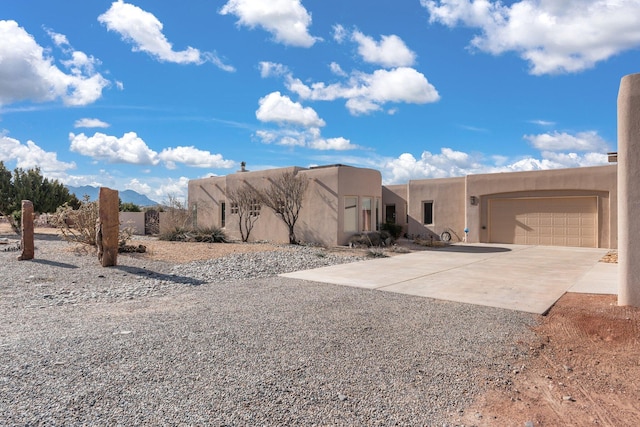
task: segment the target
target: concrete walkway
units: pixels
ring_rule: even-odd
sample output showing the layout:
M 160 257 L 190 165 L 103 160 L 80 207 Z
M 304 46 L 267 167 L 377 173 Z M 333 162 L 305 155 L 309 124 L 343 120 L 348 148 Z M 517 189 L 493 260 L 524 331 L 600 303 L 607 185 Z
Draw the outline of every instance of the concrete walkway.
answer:
M 452 301 L 544 314 L 566 292 L 603 293 L 617 293 L 617 264 L 606 264 L 597 262 L 609 251 L 605 249 L 510 245 L 469 244 L 458 244 L 449 247 L 348 264 L 339 265 L 285 274 L 284 277 L 394 292 Z

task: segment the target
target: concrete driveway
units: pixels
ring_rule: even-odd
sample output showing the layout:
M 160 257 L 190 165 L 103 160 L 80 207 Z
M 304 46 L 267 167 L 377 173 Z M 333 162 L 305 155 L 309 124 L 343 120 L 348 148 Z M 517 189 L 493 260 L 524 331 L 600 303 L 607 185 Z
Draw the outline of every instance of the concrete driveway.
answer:
M 394 292 L 445 300 L 544 314 L 567 291 L 572 292 L 617 294 L 617 264 L 607 264 L 598 262 L 609 250 L 603 249 L 510 245 L 459 244 L 447 247 L 384 258 L 284 274 L 284 277 Z

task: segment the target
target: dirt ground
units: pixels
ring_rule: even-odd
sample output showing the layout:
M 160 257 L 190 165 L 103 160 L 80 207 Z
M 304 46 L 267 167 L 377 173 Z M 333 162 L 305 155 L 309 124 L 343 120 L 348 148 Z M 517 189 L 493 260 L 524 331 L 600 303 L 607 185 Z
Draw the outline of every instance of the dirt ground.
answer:
M 513 370 L 508 384 L 495 384 L 466 411 L 463 420 L 465 426 L 632 426 L 640 425 L 640 309 L 618 306 L 616 297 L 612 295 L 569 294 L 564 295 L 545 316 L 541 316 L 534 330 L 536 338 L 533 342 L 516 343 L 526 350 L 527 356 L 518 362 L 519 367 Z M 135 255 L 177 262 L 210 258 L 236 252 L 272 250 L 283 250 L 278 246 L 267 244 L 214 244 L 163 242 L 147 238 L 130 242 L 147 246 L 148 253 Z M 0 224 L 0 237 L 10 237 L 10 232 L 6 224 Z M 36 229 L 36 234 L 56 234 L 54 229 Z M 616 253 L 604 257 L 603 262 L 617 262 Z

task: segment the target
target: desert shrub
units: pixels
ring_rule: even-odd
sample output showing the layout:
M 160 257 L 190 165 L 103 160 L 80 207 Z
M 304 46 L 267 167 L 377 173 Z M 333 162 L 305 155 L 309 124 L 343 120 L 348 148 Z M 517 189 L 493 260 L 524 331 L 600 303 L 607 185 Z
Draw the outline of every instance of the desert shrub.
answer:
M 434 240 L 432 237 L 428 239 L 416 238 L 413 243 L 423 246 L 428 247 L 443 247 L 447 245 L 446 242 L 445 242 L 438 240 Z
M 395 223 L 387 222 L 381 225 L 381 230 L 386 231 L 395 239 L 398 239 L 401 235 L 403 230 L 401 225 Z
M 189 209 L 187 209 L 186 204 L 181 201 L 174 195 L 167 195 L 168 200 L 164 202 L 164 206 L 159 211 L 164 213 L 162 220 L 161 234 L 171 233 L 175 230 L 180 230 L 185 231 L 193 228 L 193 217 Z
M 193 229 L 176 227 L 176 228 L 161 233 L 158 238 L 161 240 L 169 241 L 190 242 L 221 243 L 226 243 L 228 239 L 225 233 L 222 229 L 216 227 L 206 228 L 199 228 Z
M 383 258 L 388 257 L 387 253 L 381 248 L 379 247 L 372 247 L 368 249 L 367 255 L 372 258 Z
M 393 243 L 393 239 L 390 234 L 386 231 L 381 231 L 379 232 L 367 232 L 359 233 L 354 235 L 349 239 L 348 244 L 351 247 L 368 247 L 389 246 Z
M 81 202 L 79 208 L 75 209 L 67 203 L 57 209 L 51 219 L 51 223 L 60 230 L 62 237 L 65 241 L 94 246 L 96 245 L 96 224 L 99 217 L 98 201 L 90 201 L 88 196 L 85 196 Z
M 66 203 L 58 208 L 55 213 L 51 215 L 50 222 L 54 227 L 58 228 L 64 240 L 71 243 L 78 243 L 91 246 L 96 246 L 96 225 L 99 218 L 99 206 L 97 201 L 90 201 L 88 196 L 85 196 L 76 210 L 70 204 Z M 125 246 L 127 242 L 133 234 L 133 230 L 130 226 L 120 230 L 118 239 L 120 247 Z

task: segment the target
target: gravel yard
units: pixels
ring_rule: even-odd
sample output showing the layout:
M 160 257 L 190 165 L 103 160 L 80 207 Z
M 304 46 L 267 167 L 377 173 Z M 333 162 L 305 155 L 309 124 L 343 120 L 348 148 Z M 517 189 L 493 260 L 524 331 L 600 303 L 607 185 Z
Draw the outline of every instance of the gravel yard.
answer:
M 487 388 L 508 387 L 512 371 L 527 361 L 529 347 L 516 344 L 532 340 L 536 315 L 360 289 L 299 281 L 277 277 L 277 273 L 359 260 L 353 254 L 328 252 L 320 248 L 280 247 L 245 253 L 240 251 L 211 259 L 179 263 L 158 260 L 147 256 L 120 254 L 117 267 L 101 268 L 95 255 L 71 247 L 51 236 L 37 235 L 35 261 L 16 261 L 18 252 L 0 252 L 0 402 L 0 425 L 457 425 L 474 399 Z

